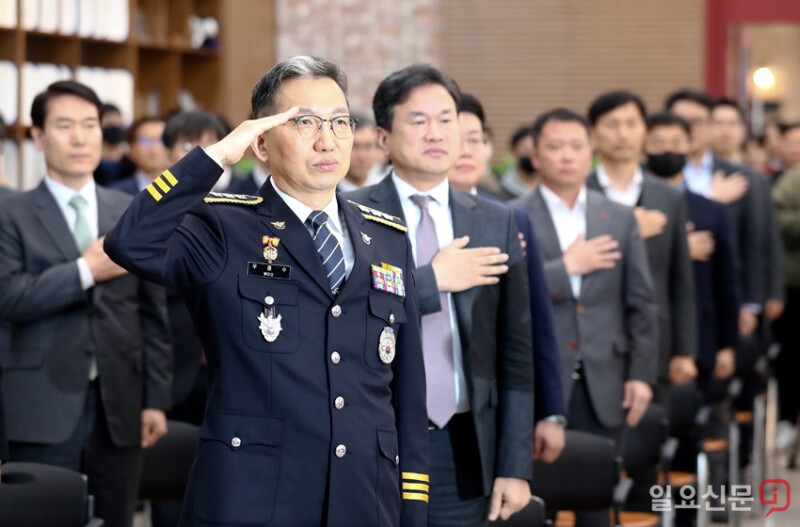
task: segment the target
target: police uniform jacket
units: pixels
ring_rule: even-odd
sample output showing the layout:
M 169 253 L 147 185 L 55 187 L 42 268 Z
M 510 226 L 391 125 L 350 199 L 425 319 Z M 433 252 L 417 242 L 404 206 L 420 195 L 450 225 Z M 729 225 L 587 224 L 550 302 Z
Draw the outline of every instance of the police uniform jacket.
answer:
M 207 195 L 222 171 L 218 164 L 197 148 L 142 191 L 106 239 L 105 248 L 113 260 L 134 273 L 179 290 L 184 295 L 206 350 L 210 374 L 208 401 L 197 454 L 184 499 L 181 525 L 289 525 L 294 526 L 425 525 L 428 494 L 428 445 L 424 372 L 415 291 L 410 271 L 414 261 L 402 225 L 380 212 L 336 198 L 356 256 L 353 269 L 337 296 L 331 293 L 322 262 L 307 229 L 269 184 L 262 185 L 258 196 Z M 383 287 L 371 275 L 385 264 L 403 273 L 404 292 Z M 264 318 L 279 318 L 280 332 L 271 343 L 259 326 Z M 396 344 L 381 357 L 378 344 L 387 334 L 395 336 Z M 271 264 L 264 258 L 268 244 L 278 251 Z

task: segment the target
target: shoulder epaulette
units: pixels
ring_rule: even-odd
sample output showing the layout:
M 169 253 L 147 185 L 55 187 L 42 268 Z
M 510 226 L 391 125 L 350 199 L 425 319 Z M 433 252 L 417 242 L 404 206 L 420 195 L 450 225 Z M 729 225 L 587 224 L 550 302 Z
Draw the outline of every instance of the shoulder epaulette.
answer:
M 348 202 L 356 206 L 361 212 L 366 219 L 392 227 L 403 232 L 407 232 L 407 227 L 403 223 L 401 219 L 397 217 L 366 206 L 350 200 Z
M 263 198 L 259 196 L 255 196 L 239 194 L 235 194 L 214 192 L 210 192 L 207 197 L 204 198 L 204 202 L 211 204 L 220 203 L 240 205 L 253 206 L 260 204 L 263 200 Z

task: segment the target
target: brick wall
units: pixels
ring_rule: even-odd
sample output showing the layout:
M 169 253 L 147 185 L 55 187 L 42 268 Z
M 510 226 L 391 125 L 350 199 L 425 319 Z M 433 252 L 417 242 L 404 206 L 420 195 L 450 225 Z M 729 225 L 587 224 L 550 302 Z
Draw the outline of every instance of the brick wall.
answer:
M 349 99 L 353 108 L 360 111 L 369 110 L 370 116 L 372 96 L 380 81 L 392 72 L 415 62 L 439 63 L 441 23 L 439 0 L 276 0 L 277 34 L 277 59 L 281 60 L 299 54 L 319 55 L 336 60 L 343 68 L 349 79 Z

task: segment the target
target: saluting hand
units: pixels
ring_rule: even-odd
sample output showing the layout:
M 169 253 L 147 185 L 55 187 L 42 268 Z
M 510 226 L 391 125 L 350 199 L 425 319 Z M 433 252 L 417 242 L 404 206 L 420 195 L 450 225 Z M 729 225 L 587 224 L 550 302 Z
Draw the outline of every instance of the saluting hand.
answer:
M 244 121 L 229 134 L 221 140 L 205 149 L 209 156 L 225 165 L 230 165 L 239 161 L 248 147 L 253 145 L 260 135 L 269 130 L 285 123 L 290 119 L 298 114 L 298 107 L 293 107 L 286 111 L 272 116 Z

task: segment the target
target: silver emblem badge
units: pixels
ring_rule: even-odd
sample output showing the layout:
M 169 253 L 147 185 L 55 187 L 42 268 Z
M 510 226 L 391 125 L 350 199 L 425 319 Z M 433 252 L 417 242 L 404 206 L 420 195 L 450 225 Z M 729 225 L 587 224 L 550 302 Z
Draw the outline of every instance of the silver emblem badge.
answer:
M 275 307 L 265 308 L 265 310 L 259 315 L 258 319 L 260 323 L 260 330 L 264 339 L 268 342 L 274 342 L 278 337 L 282 329 L 281 321 L 282 315 L 275 316 Z
M 391 327 L 384 327 L 384 328 L 379 337 L 379 347 L 378 351 L 380 360 L 385 364 L 389 364 L 395 359 L 396 343 L 396 337 L 394 331 Z
M 371 237 L 366 234 L 362 232 L 361 233 L 362 240 L 366 245 L 370 245 L 371 243 Z
M 285 229 L 285 221 L 274 221 L 276 222 L 271 222 L 271 226 L 272 224 L 276 229 L 281 230 Z

